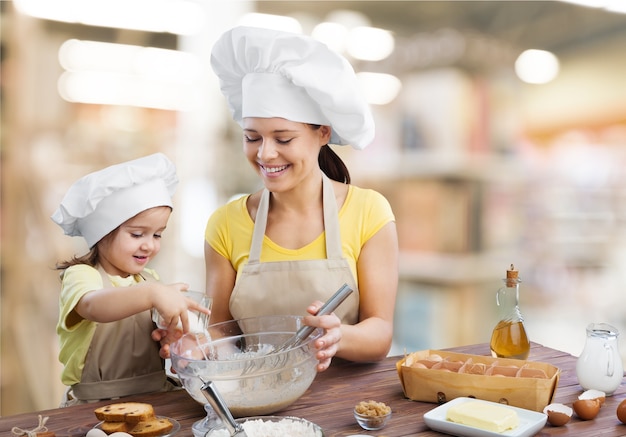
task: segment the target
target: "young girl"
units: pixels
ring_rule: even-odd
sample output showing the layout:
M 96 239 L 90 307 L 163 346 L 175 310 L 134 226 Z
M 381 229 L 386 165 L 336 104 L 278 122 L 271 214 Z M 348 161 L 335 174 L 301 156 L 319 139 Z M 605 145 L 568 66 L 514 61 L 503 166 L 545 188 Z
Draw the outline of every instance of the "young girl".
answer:
M 151 309 L 156 308 L 168 325 L 168 331 L 177 332 L 174 328 L 181 321 L 184 333 L 189 329 L 188 310 L 208 311 L 180 293 L 189 287 L 183 283 L 165 285 L 158 282 L 158 275 L 146 265 L 159 253 L 161 235 L 165 229 L 172 210 L 172 197 L 178 181 L 173 163 L 162 153 L 149 156 L 109 167 L 83 177 L 71 186 L 52 218 L 69 236 L 83 236 L 90 250 L 86 254 L 58 264 L 62 283 L 59 321 L 56 329 L 60 342 L 59 360 L 63 363 L 62 381 L 68 388 L 62 406 L 143 393 L 168 390 L 173 387 L 166 377 L 163 361 L 159 355 L 159 344 L 150 338 L 155 327 L 151 318 Z

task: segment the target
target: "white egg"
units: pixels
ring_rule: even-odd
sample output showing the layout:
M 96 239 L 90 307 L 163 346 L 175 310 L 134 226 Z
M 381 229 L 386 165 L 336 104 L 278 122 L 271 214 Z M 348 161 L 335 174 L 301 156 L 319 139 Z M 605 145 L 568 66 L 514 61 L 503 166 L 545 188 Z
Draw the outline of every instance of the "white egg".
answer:
M 111 434 L 107 437 L 133 437 L 129 434 L 124 432 L 115 432 Z
M 103 431 L 100 429 L 95 428 L 90 430 L 86 433 L 86 437 L 107 437 L 107 434 Z

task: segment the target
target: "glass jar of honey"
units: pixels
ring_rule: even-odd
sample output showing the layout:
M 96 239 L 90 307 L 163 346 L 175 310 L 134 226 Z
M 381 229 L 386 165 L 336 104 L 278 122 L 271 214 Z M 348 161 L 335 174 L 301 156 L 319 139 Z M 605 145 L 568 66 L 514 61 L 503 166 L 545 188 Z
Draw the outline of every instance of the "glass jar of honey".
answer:
M 522 359 L 527 359 L 530 349 L 530 343 L 523 322 L 523 317 L 519 307 L 519 285 L 521 281 L 518 276 L 518 272 L 511 263 L 510 269 L 506 273 L 506 277 L 503 281 L 505 285 L 497 291 L 496 298 L 496 302 L 499 309 L 500 319 L 493 330 L 490 345 L 491 352 L 493 357 Z

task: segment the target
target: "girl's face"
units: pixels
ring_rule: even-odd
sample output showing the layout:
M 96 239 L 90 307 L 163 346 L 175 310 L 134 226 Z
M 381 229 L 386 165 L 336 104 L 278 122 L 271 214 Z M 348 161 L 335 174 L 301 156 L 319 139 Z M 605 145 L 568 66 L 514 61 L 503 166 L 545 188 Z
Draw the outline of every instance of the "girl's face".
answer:
M 280 118 L 251 118 L 244 118 L 243 125 L 243 137 L 244 151 L 248 160 L 261 177 L 265 185 L 270 191 L 279 192 L 291 189 L 308 176 L 316 175 L 319 170 L 318 157 L 321 147 L 327 144 L 330 138 L 331 128 L 325 125 L 316 130 L 305 123 L 295 122 Z
M 124 277 L 140 273 L 148 263 L 159 252 L 161 235 L 165 229 L 172 210 L 165 206 L 145 210 L 123 223 L 115 230 L 98 242 L 99 262 L 108 274 Z

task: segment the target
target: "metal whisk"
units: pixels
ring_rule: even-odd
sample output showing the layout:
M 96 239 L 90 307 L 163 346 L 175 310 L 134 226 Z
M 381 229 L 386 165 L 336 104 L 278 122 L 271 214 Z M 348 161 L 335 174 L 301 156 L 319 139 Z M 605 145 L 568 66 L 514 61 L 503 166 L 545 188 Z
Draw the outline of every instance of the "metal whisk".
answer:
M 328 299 L 315 315 L 320 316 L 330 314 L 354 291 L 345 283 L 332 297 Z M 296 347 L 300 344 L 316 329 L 311 326 L 305 325 L 298 329 L 298 330 L 294 335 L 272 351 L 272 353 L 277 353 Z
M 289 358 L 290 353 L 284 353 L 298 346 L 315 331 L 315 327 L 304 325 L 298 329 L 294 335 L 272 350 L 268 356 L 271 360 L 267 361 L 269 367 L 281 367 Z M 317 312 L 315 315 L 319 316 L 329 314 L 333 312 L 354 290 L 345 284 L 331 296 Z M 260 365 L 252 360 L 244 369 L 242 374 L 247 374 L 255 370 Z

